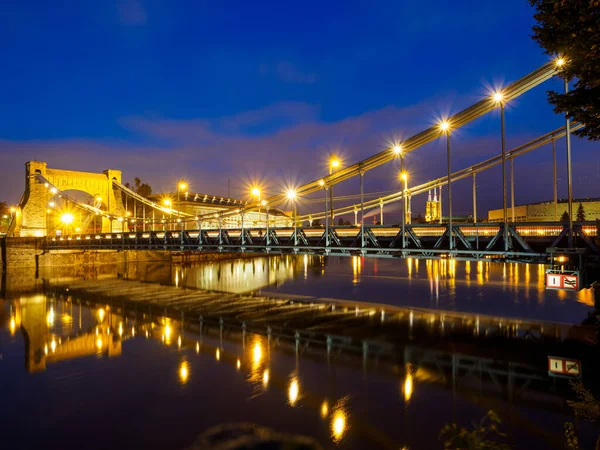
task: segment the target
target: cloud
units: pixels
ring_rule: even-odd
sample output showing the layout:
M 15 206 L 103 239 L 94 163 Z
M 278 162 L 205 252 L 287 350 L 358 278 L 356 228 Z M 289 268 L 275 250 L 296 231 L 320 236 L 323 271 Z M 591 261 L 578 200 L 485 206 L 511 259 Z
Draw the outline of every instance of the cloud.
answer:
M 124 25 L 136 26 L 145 25 L 147 20 L 147 14 L 141 0 L 120 0 L 117 6 L 118 10 L 119 19 Z
M 130 133 L 129 139 L 55 139 L 22 141 L 0 140 L 0 165 L 3 169 L 0 188 L 6 200 L 15 203 L 23 191 L 23 164 L 30 159 L 47 161 L 50 167 L 97 172 L 110 168 L 122 170 L 124 179 L 131 180 L 137 176 L 152 185 L 155 191 L 173 191 L 173 181 L 183 177 L 189 180 L 193 192 L 226 196 L 228 180 L 232 181 L 231 195 L 245 197 L 250 180 L 264 180 L 266 194 L 280 193 L 287 184 L 299 184 L 317 179 L 327 173 L 327 159 L 332 152 L 338 154 L 346 164 L 351 164 L 386 149 L 391 140 L 409 137 L 431 125 L 429 112 L 434 109 L 431 103 L 425 102 L 402 108 L 391 106 L 332 121 L 324 121 L 319 118 L 319 107 L 306 103 L 284 102 L 224 117 L 183 119 L 138 116 L 124 118 L 119 121 Z M 498 136 L 475 136 L 467 129 L 461 129 L 453 139 L 453 171 L 499 154 L 500 149 Z M 437 140 L 405 156 L 412 183 L 417 184 L 446 175 L 445 145 L 443 140 Z M 540 149 L 517 160 L 516 173 L 536 167 L 536 173 L 544 173 L 539 184 L 524 183 L 524 177 L 518 177 L 517 203 L 550 199 L 551 172 L 546 167 L 550 157 L 547 150 Z M 574 171 L 581 180 L 576 180 L 576 195 L 595 195 L 592 188 L 600 182 L 600 159 L 590 154 L 591 145 L 578 142 L 574 157 Z M 365 177 L 365 193 L 398 189 L 397 175 L 398 165 L 390 163 L 368 172 Z M 501 204 L 500 170 L 497 166 L 488 173 L 478 176 L 480 207 Z M 469 213 L 471 206 L 471 179 L 456 182 L 455 193 L 455 211 Z M 351 179 L 337 186 L 336 195 L 357 194 L 359 180 Z M 530 134 L 513 137 L 516 146 L 537 136 Z M 418 198 L 413 205 L 416 213 L 423 208 L 424 200 Z M 307 211 L 318 207 L 304 204 L 302 210 Z
M 284 82 L 302 84 L 314 84 L 317 80 L 317 74 L 310 72 L 304 72 L 299 69 L 290 62 L 281 61 L 274 66 L 271 66 L 267 64 L 260 64 L 258 71 L 261 76 L 268 76 L 273 73 L 278 78 Z

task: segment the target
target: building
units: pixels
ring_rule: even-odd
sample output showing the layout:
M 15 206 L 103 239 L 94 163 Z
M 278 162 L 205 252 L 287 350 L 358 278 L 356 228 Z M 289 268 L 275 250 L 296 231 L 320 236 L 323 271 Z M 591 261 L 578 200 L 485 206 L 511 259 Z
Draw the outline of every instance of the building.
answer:
M 429 190 L 428 199 L 426 203 L 426 208 L 425 219 L 426 223 L 439 222 L 441 210 L 440 212 L 440 202 L 437 195 L 437 188 L 434 188 L 433 201 L 432 198 L 431 190 Z
M 169 206 L 172 210 L 172 214 L 164 213 L 161 218 L 155 216 L 155 221 L 162 220 L 166 223 L 175 221 L 179 219 L 189 221 L 190 214 L 195 217 L 207 215 L 217 215 L 221 213 L 238 212 L 237 214 L 222 218 L 221 224 L 222 228 L 242 228 L 242 216 L 239 211 L 247 206 L 248 202 L 237 199 L 204 194 L 197 194 L 181 193 L 178 201 L 177 194 L 152 194 L 148 198 L 156 203 Z M 244 213 L 244 228 L 266 228 L 267 211 L 265 207 Z M 292 218 L 284 212 L 276 208 L 269 208 L 268 212 L 269 228 L 293 226 Z M 202 228 L 218 228 L 218 218 L 211 219 L 207 219 L 202 222 Z M 181 217 L 177 218 L 177 211 L 183 213 Z M 188 215 L 185 219 L 183 215 Z
M 568 199 L 559 199 L 556 208 L 553 201 L 527 204 L 514 207 L 514 220 L 513 217 L 512 209 L 509 205 L 507 212 L 509 221 L 520 222 L 545 222 L 560 221 L 563 214 L 568 211 Z M 577 213 L 580 202 L 583 207 L 586 221 L 592 221 L 600 219 L 600 198 L 573 199 L 573 220 L 577 221 Z M 488 222 L 503 222 L 503 209 L 488 210 Z

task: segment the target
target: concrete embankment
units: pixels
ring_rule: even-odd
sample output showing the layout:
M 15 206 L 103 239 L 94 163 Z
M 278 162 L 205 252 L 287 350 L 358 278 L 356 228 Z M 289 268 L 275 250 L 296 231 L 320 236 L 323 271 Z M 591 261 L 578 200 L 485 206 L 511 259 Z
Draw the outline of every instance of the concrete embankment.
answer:
M 95 266 L 133 263 L 160 262 L 167 264 L 172 263 L 184 263 L 200 261 L 212 261 L 259 256 L 252 254 L 226 253 L 177 252 L 156 250 L 44 250 L 44 238 L 1 238 L 0 243 L 1 256 L 0 261 L 0 272 L 8 269 L 77 266 Z

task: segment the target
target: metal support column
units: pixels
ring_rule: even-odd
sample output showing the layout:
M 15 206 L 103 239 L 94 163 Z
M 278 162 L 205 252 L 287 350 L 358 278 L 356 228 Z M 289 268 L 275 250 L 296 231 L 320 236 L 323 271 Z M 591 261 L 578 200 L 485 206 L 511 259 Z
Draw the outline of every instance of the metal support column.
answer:
M 329 245 L 329 215 L 328 202 L 327 187 L 324 188 L 325 192 L 325 246 L 328 247 Z
M 569 226 L 568 237 L 569 247 L 572 248 L 573 246 L 573 212 L 572 203 L 573 199 L 572 188 L 572 178 L 571 155 L 570 125 L 571 123 L 570 119 L 566 115 L 566 134 L 567 166 L 568 194 L 568 204 Z M 568 92 L 568 80 L 564 79 L 564 84 L 565 94 L 569 93 Z
M 401 157 L 400 163 L 401 165 L 400 169 L 401 177 L 401 181 L 403 182 L 402 203 L 402 219 L 401 223 L 402 237 L 401 244 L 402 242 L 402 249 L 406 248 L 406 241 L 405 237 L 406 233 L 406 220 L 407 202 L 406 197 L 407 195 L 406 182 L 404 170 L 404 158 Z
M 557 173 L 556 150 L 556 142 L 554 138 L 552 141 L 553 164 L 553 182 L 554 192 L 553 190 L 554 196 L 554 221 L 558 221 L 558 212 L 557 201 L 558 197 L 557 186 Z
M 294 210 L 293 214 L 294 222 L 294 246 L 297 246 L 297 203 L 295 199 L 293 200 L 294 206 Z
M 473 184 L 472 188 L 473 196 L 472 194 L 473 200 L 473 223 L 476 224 L 477 222 L 477 202 L 476 195 L 477 197 L 476 180 L 476 174 L 477 173 L 473 172 Z
M 511 220 L 514 224 L 515 220 L 515 190 L 514 169 L 514 156 L 513 158 L 511 154 L 510 163 L 510 167 L 511 197 Z
M 442 185 L 440 182 L 439 187 L 439 224 L 442 224 L 443 222 L 443 218 L 442 199 Z
M 270 240 L 269 237 L 269 208 L 267 205 L 266 210 L 266 246 L 268 247 L 270 243 L 269 240 Z
M 360 174 L 360 191 L 361 213 L 361 226 L 360 230 L 361 238 L 361 248 L 364 248 L 365 244 L 364 235 L 364 173 L 361 169 Z
M 450 133 L 449 129 L 446 133 L 447 147 L 447 169 L 448 173 L 447 177 L 448 191 L 448 200 L 449 222 L 448 232 L 449 242 L 449 249 L 452 250 L 454 249 L 453 237 L 452 224 L 453 226 L 452 211 L 451 183 L 451 154 Z
M 245 243 L 244 228 L 244 213 L 242 210 L 241 215 L 241 244 L 243 247 Z
M 383 207 L 384 205 L 382 200 L 380 198 L 380 225 L 383 225 L 384 221 L 383 212 Z
M 505 109 L 504 102 L 500 102 L 501 120 L 501 141 L 502 163 L 502 182 L 503 204 L 503 230 L 504 250 L 508 252 L 508 230 L 507 199 L 506 174 L 506 151 L 505 128 Z

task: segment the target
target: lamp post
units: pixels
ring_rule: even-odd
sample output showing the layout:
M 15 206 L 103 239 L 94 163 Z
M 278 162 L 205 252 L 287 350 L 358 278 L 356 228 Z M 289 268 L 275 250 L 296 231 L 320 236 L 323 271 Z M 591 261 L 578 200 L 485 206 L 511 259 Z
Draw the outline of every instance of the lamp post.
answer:
M 406 227 L 407 205 L 406 198 L 408 190 L 407 186 L 408 176 L 407 172 L 405 171 L 402 162 L 402 171 L 400 177 L 404 184 L 403 190 L 402 201 L 402 207 L 403 211 L 402 218 L 402 248 L 406 248 Z
M 453 250 L 453 235 L 452 228 L 453 224 L 452 211 L 451 183 L 451 155 L 450 132 L 451 129 L 450 124 L 446 119 L 439 124 L 441 132 L 446 135 L 447 153 L 447 174 L 448 196 L 448 201 L 449 223 L 448 229 L 449 245 L 449 250 Z M 442 215 L 440 210 L 440 216 Z
M 169 209 L 169 221 L 171 221 L 171 208 L 172 204 L 170 200 L 169 199 L 165 199 L 167 200 L 164 200 L 164 205 L 168 207 Z
M 294 189 L 289 189 L 287 192 L 287 197 L 293 204 L 293 215 L 294 237 L 294 246 L 297 246 L 297 218 L 296 220 L 297 214 L 296 193 Z
M 258 221 L 260 227 L 261 213 L 261 204 L 262 206 L 261 197 L 261 193 L 260 188 L 256 187 L 252 188 L 252 195 L 256 198 L 259 203 L 258 214 Z
M 329 175 L 332 175 L 335 170 L 336 169 L 340 166 L 340 162 L 338 158 L 334 156 L 330 159 L 329 164 Z M 329 188 L 330 204 L 330 213 L 332 222 L 333 224 L 334 214 L 333 194 L 332 189 L 333 183 L 330 182 Z
M 186 185 L 188 184 L 183 181 L 179 181 L 177 184 L 177 217 L 179 220 L 180 216 L 180 192 L 186 190 L 188 186 Z M 182 224 L 182 229 L 183 227 L 183 222 Z
M 501 91 L 498 91 L 493 94 L 493 101 L 500 106 L 501 122 L 501 139 L 502 173 L 503 213 L 504 243 L 504 250 L 508 252 L 508 223 L 507 203 L 506 170 L 506 150 L 505 127 L 505 105 L 504 96 Z
M 326 184 L 324 180 L 320 180 L 319 185 L 324 189 L 325 197 L 325 243 L 326 249 L 329 245 L 329 218 L 328 201 L 327 188 Z

